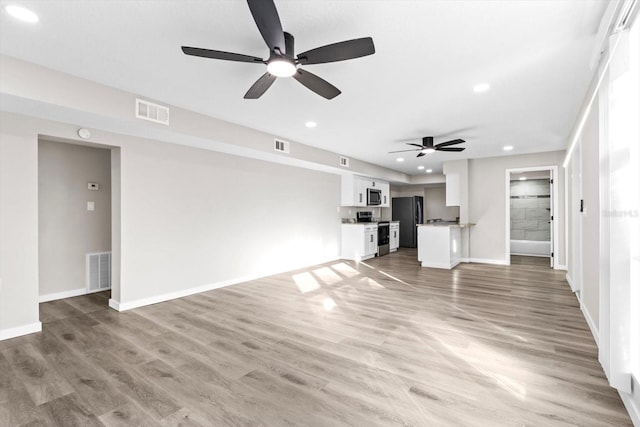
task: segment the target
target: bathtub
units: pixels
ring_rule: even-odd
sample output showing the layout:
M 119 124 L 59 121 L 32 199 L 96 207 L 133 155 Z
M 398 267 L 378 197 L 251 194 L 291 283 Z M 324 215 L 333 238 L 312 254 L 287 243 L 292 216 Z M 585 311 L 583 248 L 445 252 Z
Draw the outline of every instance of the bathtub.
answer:
M 521 255 L 532 256 L 549 257 L 551 250 L 551 243 L 548 241 L 541 241 L 519 240 L 511 240 L 510 245 L 511 255 Z

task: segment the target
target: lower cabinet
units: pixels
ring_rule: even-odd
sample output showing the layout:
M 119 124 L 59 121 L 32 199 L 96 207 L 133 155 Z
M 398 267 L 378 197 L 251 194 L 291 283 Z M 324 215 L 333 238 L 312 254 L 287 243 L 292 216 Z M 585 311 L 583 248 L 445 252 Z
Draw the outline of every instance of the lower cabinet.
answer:
M 377 252 L 377 224 L 342 224 L 341 253 L 341 258 L 346 259 L 360 261 L 374 257 Z
M 399 232 L 400 224 L 397 222 L 392 222 L 390 223 L 389 234 L 390 234 L 389 239 L 389 248 L 390 252 L 394 252 L 398 250 L 399 244 Z

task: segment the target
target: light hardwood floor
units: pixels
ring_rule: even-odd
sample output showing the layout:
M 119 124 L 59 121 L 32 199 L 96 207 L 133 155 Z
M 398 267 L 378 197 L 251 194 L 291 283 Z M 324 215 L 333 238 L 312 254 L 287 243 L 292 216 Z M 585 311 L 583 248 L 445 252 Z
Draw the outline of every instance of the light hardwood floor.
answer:
M 0 425 L 119 426 L 191 425 L 195 426 L 250 425 L 374 426 L 379 425 L 456 426 L 622 426 L 632 425 L 616 392 L 609 387 L 597 359 L 596 346 L 562 272 L 550 270 L 545 259 L 514 258 L 512 267 L 462 263 L 452 272 L 418 267 L 415 250 L 405 250 L 361 263 L 339 261 L 121 313 L 107 309 L 107 294 L 97 294 L 40 304 L 43 332 L 0 342 Z

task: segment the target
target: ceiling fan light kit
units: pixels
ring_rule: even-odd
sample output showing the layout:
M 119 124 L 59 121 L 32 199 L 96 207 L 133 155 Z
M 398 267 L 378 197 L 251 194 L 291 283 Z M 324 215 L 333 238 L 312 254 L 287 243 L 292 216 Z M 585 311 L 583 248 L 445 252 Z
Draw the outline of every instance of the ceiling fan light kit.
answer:
M 310 90 L 327 99 L 332 99 L 339 95 L 341 91 L 325 80 L 301 68 L 300 65 L 308 65 L 342 61 L 370 55 L 375 53 L 375 48 L 371 37 L 359 38 L 323 46 L 295 55 L 293 35 L 283 31 L 279 16 L 273 0 L 247 0 L 248 6 L 261 35 L 268 46 L 270 54 L 268 61 L 254 56 L 214 50 L 182 46 L 182 52 L 187 55 L 230 61 L 267 64 L 267 71 L 251 87 L 244 96 L 245 99 L 256 99 L 261 97 L 275 81 L 279 77 L 292 77 Z
M 434 145 L 434 137 L 425 137 L 421 139 L 423 144 L 407 143 L 406 144 L 417 148 L 406 150 L 393 151 L 388 153 L 394 153 L 414 151 L 420 151 L 416 157 L 422 157 L 428 154 L 433 153 L 437 151 L 450 152 L 460 152 L 466 149 L 463 147 L 452 147 L 450 146 L 460 144 L 466 141 L 461 139 L 456 139 L 440 143 Z

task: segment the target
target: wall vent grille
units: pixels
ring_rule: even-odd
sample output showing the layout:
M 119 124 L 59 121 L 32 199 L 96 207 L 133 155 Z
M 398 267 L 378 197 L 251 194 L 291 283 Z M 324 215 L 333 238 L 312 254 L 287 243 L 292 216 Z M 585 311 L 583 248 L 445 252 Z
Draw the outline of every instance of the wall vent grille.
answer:
M 287 153 L 291 152 L 289 150 L 289 143 L 281 140 L 275 139 L 274 142 L 274 150 L 280 152 L 289 154 Z
M 342 166 L 347 168 L 351 167 L 349 165 L 349 158 L 342 156 L 340 158 L 340 166 Z
M 91 293 L 106 290 L 111 288 L 111 252 L 100 252 L 98 253 L 90 253 L 86 254 L 86 285 L 87 293 Z
M 166 125 L 169 125 L 169 108 L 164 106 L 140 99 L 136 99 L 135 112 L 137 118 L 149 121 Z

